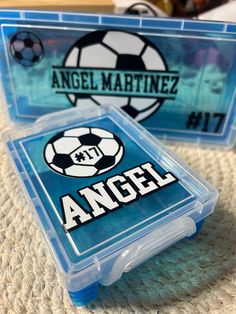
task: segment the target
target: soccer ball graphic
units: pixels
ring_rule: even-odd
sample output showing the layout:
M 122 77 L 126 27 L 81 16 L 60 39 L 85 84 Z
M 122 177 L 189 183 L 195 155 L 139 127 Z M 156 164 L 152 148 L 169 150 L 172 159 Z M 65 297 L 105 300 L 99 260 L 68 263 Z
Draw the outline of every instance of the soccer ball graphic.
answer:
M 124 153 L 124 147 L 121 141 L 117 136 L 106 130 L 99 128 L 81 127 L 70 129 L 58 134 L 50 139 L 45 148 L 44 153 L 44 157 L 45 161 L 50 168 L 59 173 L 66 176 L 77 177 L 89 177 L 102 174 L 116 166 L 120 161 Z
M 64 61 L 64 67 L 89 68 L 109 69 L 127 71 L 135 70 L 140 71 L 150 70 L 157 71 L 167 71 L 167 66 L 162 56 L 155 46 L 147 39 L 139 35 L 120 31 L 111 30 L 109 31 L 97 31 L 90 33 L 78 40 L 68 53 Z M 75 93 L 66 95 L 72 104 L 82 109 L 104 104 L 112 104 L 120 107 L 137 121 L 144 120 L 155 112 L 163 104 L 163 99 L 157 98 L 117 96 L 93 95 Z
M 34 34 L 30 32 L 22 31 L 23 32 L 19 32 L 14 35 L 10 42 L 10 50 L 12 55 L 16 61 L 24 66 L 32 66 L 38 63 L 42 60 L 44 53 L 44 51 L 42 43 L 40 39 Z

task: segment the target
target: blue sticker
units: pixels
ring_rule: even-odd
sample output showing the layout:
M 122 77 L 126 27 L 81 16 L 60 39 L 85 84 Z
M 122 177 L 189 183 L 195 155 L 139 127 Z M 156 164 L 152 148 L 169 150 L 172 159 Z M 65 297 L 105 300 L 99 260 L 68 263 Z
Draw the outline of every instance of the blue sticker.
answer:
M 235 118 L 235 76 L 236 64 L 235 53 L 236 47 L 235 36 L 224 23 L 217 23 L 177 20 L 169 20 L 139 19 L 86 15 L 76 14 L 63 14 L 54 27 L 46 20 L 39 21 L 31 16 L 31 23 L 23 20 L 16 26 L 13 21 L 2 25 L 3 44 L 2 61 L 3 83 L 11 119 L 17 122 L 31 122 L 42 115 L 76 106 L 80 110 L 91 108 L 92 110 L 103 104 L 109 104 L 121 108 L 155 135 L 161 138 L 215 144 L 233 145 L 235 136 L 234 132 Z
M 76 123 L 65 128 L 60 128 L 26 137 L 12 142 L 15 146 L 37 194 L 43 205 L 70 258 L 75 261 L 107 245 L 124 238 L 140 226 L 165 217 L 196 198 L 191 191 L 178 180 L 178 176 L 160 163 L 146 151 L 147 147 L 141 142 L 136 140 L 121 126 L 111 118 L 107 116 L 103 116 L 97 119 L 88 119 L 81 123 Z

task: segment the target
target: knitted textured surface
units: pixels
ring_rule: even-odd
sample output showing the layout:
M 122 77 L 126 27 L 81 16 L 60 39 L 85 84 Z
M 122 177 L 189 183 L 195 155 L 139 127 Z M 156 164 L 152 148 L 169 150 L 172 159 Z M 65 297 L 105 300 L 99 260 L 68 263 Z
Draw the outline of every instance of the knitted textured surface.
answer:
M 226 151 L 184 147 L 172 147 L 172 149 L 190 164 L 195 170 L 201 174 L 220 190 L 220 197 L 214 214 L 207 219 L 200 234 L 194 240 L 185 240 L 166 250 L 129 273 L 125 274 L 122 279 L 109 287 L 101 287 L 99 299 L 88 307 L 76 309 L 71 304 L 66 292 L 61 284 L 54 265 L 39 229 L 32 215 L 27 207 L 26 201 L 19 186 L 2 143 L 0 143 L 0 189 L 0 313 L 51 313 L 55 314 L 70 313 L 144 313 L 175 314 L 208 313 L 213 314 L 236 313 L 236 195 L 235 191 L 236 179 L 236 150 Z M 2 130 L 5 123 L 2 118 L 0 124 Z

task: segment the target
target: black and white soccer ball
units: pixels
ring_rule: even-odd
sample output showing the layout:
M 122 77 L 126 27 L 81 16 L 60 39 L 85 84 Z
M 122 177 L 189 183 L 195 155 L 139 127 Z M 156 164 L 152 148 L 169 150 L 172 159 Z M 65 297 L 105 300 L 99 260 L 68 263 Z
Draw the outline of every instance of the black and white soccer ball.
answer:
M 100 128 L 78 127 L 80 128 L 75 128 L 64 131 L 51 138 L 45 147 L 44 154 L 44 159 L 48 166 L 55 171 L 65 176 L 80 177 L 89 177 L 101 174 L 109 170 L 110 170 L 118 164 L 122 158 L 124 153 L 124 147 L 121 141 L 117 136 L 106 130 Z
M 142 71 L 148 70 L 159 71 L 163 71 L 167 70 L 167 66 L 161 54 L 153 44 L 148 39 L 136 34 L 113 30 L 107 31 L 102 30 L 89 33 L 77 41 L 68 53 L 64 61 L 64 67 L 90 68 L 94 68 L 120 70 L 129 71 L 133 70 Z M 72 93 L 67 95 L 72 104 L 82 109 L 104 104 L 112 104 L 122 108 L 128 114 L 138 121 L 144 120 L 155 112 L 160 107 L 163 102 L 161 98 L 136 97 L 118 96 L 88 95 L 76 93 Z
M 32 66 L 40 62 L 42 59 L 44 55 L 44 49 L 41 40 L 34 34 L 30 32 L 26 31 L 21 31 L 23 32 L 19 32 L 14 35 L 10 42 L 10 50 L 12 55 L 16 61 L 24 66 Z

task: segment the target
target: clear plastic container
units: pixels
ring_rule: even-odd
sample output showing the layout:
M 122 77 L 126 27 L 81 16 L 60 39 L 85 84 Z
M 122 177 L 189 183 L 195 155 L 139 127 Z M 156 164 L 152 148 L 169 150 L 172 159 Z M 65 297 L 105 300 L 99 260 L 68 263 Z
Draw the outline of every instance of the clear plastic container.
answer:
M 181 239 L 192 236 L 206 217 L 212 213 L 218 197 L 218 191 L 192 171 L 186 164 L 167 149 L 153 136 L 121 110 L 111 106 L 98 106 L 91 110 L 81 110 L 77 107 L 44 116 L 32 124 L 17 126 L 2 135 L 11 161 L 21 185 L 24 190 L 30 206 L 48 244 L 65 287 L 75 305 L 84 305 L 96 298 L 99 285 L 110 285 L 121 277 L 123 273 L 127 272 Z
M 71 13 L 66 12 L 6 11 L 2 10 L 0 14 L 1 39 L 0 50 L 1 79 L 4 92 L 4 102 L 11 121 L 23 123 L 33 122 L 42 115 L 77 106 L 79 110 L 88 109 L 95 110 L 99 105 L 108 104 L 120 107 L 160 139 L 224 147 L 232 147 L 235 143 L 235 117 L 236 25 L 231 23 L 178 19 L 162 19 L 113 15 Z

